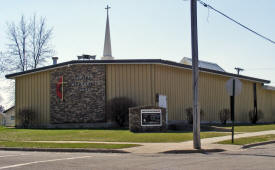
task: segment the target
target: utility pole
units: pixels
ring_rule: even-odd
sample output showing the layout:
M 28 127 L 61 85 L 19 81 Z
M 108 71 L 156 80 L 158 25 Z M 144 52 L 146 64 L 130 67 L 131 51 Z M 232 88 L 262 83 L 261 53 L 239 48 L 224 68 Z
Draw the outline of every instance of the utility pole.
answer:
M 240 72 L 240 71 L 244 71 L 245 70 L 239 67 L 235 67 L 235 71 L 236 69 L 238 76 Z
M 200 134 L 200 113 L 198 103 L 198 80 L 199 76 L 198 63 L 198 44 L 197 25 L 197 0 L 192 0 L 190 1 L 191 11 L 191 32 L 192 52 L 192 66 L 193 72 L 192 70 L 193 80 L 193 143 L 194 149 L 201 149 Z

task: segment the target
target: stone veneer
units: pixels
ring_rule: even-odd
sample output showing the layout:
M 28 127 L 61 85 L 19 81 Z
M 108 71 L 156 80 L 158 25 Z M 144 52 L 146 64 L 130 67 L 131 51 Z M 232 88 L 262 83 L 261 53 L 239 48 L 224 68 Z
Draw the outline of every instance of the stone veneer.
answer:
M 60 68 L 51 71 L 50 78 L 51 82 L 50 87 L 50 118 L 51 124 L 63 124 L 67 123 L 72 124 L 80 124 L 104 122 L 106 121 L 105 104 L 106 104 L 105 99 L 106 68 L 105 65 L 81 65 L 73 65 Z M 56 86 L 61 75 L 63 78 L 64 83 L 63 90 L 64 101 L 57 97 L 56 90 Z
M 152 132 L 161 131 L 165 131 L 167 130 L 166 117 L 166 110 L 167 109 L 156 106 L 137 106 L 139 107 L 135 107 L 129 108 L 129 127 L 130 131 L 135 132 Z M 141 123 L 141 110 L 143 109 L 161 109 L 162 119 L 162 125 L 160 126 L 142 126 Z

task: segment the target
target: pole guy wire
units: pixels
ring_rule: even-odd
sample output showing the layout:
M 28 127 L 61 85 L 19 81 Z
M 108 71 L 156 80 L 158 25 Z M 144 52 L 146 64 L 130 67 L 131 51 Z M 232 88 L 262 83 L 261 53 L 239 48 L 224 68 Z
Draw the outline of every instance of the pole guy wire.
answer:
M 209 9 L 211 9 L 225 17 L 237 24 L 253 33 L 266 40 L 272 43 L 273 44 L 275 44 L 275 41 L 274 41 L 267 37 L 259 33 L 258 33 L 254 30 L 250 28 L 249 28 L 246 26 L 237 21 L 225 14 L 211 6 L 212 5 L 207 4 L 204 2 L 200 0 L 197 1 L 205 7 Z

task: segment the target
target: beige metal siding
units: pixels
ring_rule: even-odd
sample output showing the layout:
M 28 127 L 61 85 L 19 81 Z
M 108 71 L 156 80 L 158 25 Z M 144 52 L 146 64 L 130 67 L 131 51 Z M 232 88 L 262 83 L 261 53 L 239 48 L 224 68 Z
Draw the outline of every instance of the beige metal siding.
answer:
M 115 97 L 124 96 L 131 98 L 139 105 L 155 105 L 155 94 L 161 94 L 166 95 L 168 100 L 168 106 L 169 120 L 186 120 L 186 116 L 185 109 L 192 106 L 192 71 L 186 69 L 156 64 L 108 64 L 106 67 L 106 98 L 109 100 Z M 36 124 L 42 126 L 50 123 L 50 72 L 46 71 L 16 78 L 16 125 L 21 125 L 18 116 L 18 112 L 23 109 L 29 108 L 35 111 L 37 115 L 35 121 Z M 224 108 L 230 108 L 230 99 L 226 91 L 225 85 L 229 77 L 202 72 L 200 72 L 199 87 L 199 97 L 200 105 L 205 114 L 202 120 L 209 121 L 214 121 L 219 122 L 219 111 Z M 253 109 L 253 82 L 245 80 L 241 80 L 243 86 L 241 94 L 236 97 L 236 121 L 248 122 L 248 112 Z M 257 82 L 257 88 L 258 108 L 264 112 L 265 116 L 264 121 L 275 121 L 275 91 L 267 90 L 263 89 L 261 84 Z
M 156 65 L 155 68 L 155 93 L 157 93 L 162 94 L 167 96 L 168 104 L 168 119 L 171 120 L 184 120 L 185 118 L 185 108 L 192 105 L 191 101 L 192 93 L 193 92 L 188 89 L 191 89 L 192 85 L 191 72 L 189 71 L 171 67 Z
M 169 120 L 185 120 L 186 116 L 185 109 L 192 106 L 192 71 L 184 69 L 170 67 L 166 66 L 156 65 L 155 76 L 156 87 L 155 93 L 160 93 L 168 96 L 168 100 Z M 204 110 L 204 115 L 203 120 L 210 121 L 215 121 L 219 122 L 219 111 L 225 108 L 230 108 L 230 98 L 227 93 L 225 85 L 229 77 L 201 72 L 200 71 L 199 82 L 199 100 L 201 108 Z M 236 96 L 235 101 L 235 120 L 239 122 L 248 122 L 249 120 L 248 112 L 253 109 L 254 105 L 253 100 L 253 82 L 245 80 L 241 80 L 242 84 L 242 90 L 240 95 Z M 261 84 L 257 82 L 257 94 L 258 108 L 262 110 L 265 115 L 263 121 L 267 122 L 274 121 L 275 117 L 275 91 L 272 91 L 263 89 Z
M 240 95 L 236 96 L 235 101 L 235 120 L 238 122 L 249 122 L 249 118 L 248 114 L 250 110 L 253 110 L 254 106 L 254 98 L 253 85 L 254 83 L 249 81 L 241 80 L 242 86 L 241 92 Z M 230 97 L 227 94 L 228 98 Z M 257 86 L 257 90 L 258 92 L 258 88 Z
M 200 72 L 199 76 L 199 99 L 201 108 L 204 112 L 204 116 L 200 119 L 208 121 L 215 121 L 215 122 L 219 121 L 219 114 L 220 110 L 227 108 L 229 109 L 230 107 L 230 101 L 225 86 L 226 82 L 229 78 L 224 77 L 219 75 L 215 75 L 207 73 Z M 192 88 L 188 90 L 192 91 Z
M 192 106 L 192 71 L 184 69 L 166 66 L 156 65 L 155 76 L 155 93 L 163 94 L 168 96 L 168 100 L 169 120 L 186 120 L 186 116 L 185 109 Z M 225 108 L 230 108 L 230 98 L 226 90 L 225 84 L 229 77 L 225 77 L 220 75 L 211 74 L 203 72 L 200 72 L 199 83 L 199 100 L 201 108 L 204 110 L 204 116 L 202 119 L 206 121 L 214 121 L 219 122 L 219 111 Z M 242 84 L 242 91 L 240 95 L 236 97 L 236 121 L 248 122 L 248 111 L 253 109 L 253 82 L 241 80 Z
M 50 97 L 49 99 L 50 93 L 50 76 L 49 72 L 40 72 L 42 73 L 38 73 L 24 76 L 16 78 L 16 125 L 21 125 L 18 114 L 21 110 L 26 109 L 30 109 L 34 111 L 36 113 L 34 123 L 35 125 L 44 126 L 48 124 L 49 124 L 50 115 L 49 111 L 50 103 Z
M 273 116 L 274 110 L 274 100 L 273 95 L 274 97 L 274 91 L 265 89 L 263 88 L 259 85 L 259 89 L 257 93 L 258 97 L 258 109 L 262 111 L 264 115 L 264 117 L 261 121 L 267 122 L 274 121 L 274 114 Z
M 115 64 L 113 65 L 107 65 L 106 68 L 106 89 L 107 101 L 115 97 L 124 96 L 128 97 L 135 101 L 138 105 L 151 105 L 154 101 L 154 100 L 152 96 L 152 71 L 152 65 L 136 64 L 129 65 L 129 64 Z
M 164 94 L 168 96 L 168 100 L 169 120 L 186 120 L 186 116 L 185 109 L 192 106 L 192 71 L 184 69 L 157 65 L 155 73 L 156 75 L 156 93 Z M 223 108 L 229 108 L 229 97 L 227 94 L 225 87 L 226 78 L 221 76 L 205 73 L 201 72 L 199 82 L 199 100 L 201 108 L 204 110 L 204 115 L 203 120 L 212 121 L 218 121 L 219 119 L 218 112 Z
M 186 120 L 185 108 L 192 107 L 192 71 L 190 70 L 180 68 L 161 65 L 143 64 L 124 64 L 126 65 L 119 64 L 117 65 L 107 65 L 107 100 L 108 100 L 114 97 L 122 96 L 126 96 L 133 99 L 139 105 L 148 105 L 155 104 L 155 94 L 162 94 L 167 96 L 168 102 L 168 110 L 169 120 Z M 204 115 L 203 120 L 210 121 L 219 122 L 219 111 L 225 108 L 230 109 L 230 98 L 226 90 L 226 83 L 229 78 L 224 76 L 200 72 L 199 83 L 199 100 L 201 108 L 204 110 Z M 240 95 L 236 96 L 235 101 L 235 120 L 241 122 L 249 122 L 248 112 L 253 109 L 253 82 L 245 80 L 241 80 L 242 84 L 242 90 Z M 257 82 L 257 89 L 258 107 L 264 111 L 266 115 L 264 121 L 269 121 L 272 117 L 272 110 L 275 110 L 270 91 L 263 90 L 261 84 Z M 275 100 L 275 93 L 274 95 L 274 102 Z

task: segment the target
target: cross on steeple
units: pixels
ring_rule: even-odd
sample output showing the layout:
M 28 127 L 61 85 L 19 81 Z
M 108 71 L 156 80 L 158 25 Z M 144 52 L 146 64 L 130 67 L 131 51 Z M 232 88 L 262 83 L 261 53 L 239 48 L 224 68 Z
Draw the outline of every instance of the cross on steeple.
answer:
M 107 7 L 105 9 L 107 10 L 107 14 L 109 14 L 109 9 L 111 8 L 108 4 Z
M 105 8 L 107 11 L 106 27 L 105 33 L 105 37 L 104 46 L 103 55 L 101 59 L 104 60 L 113 60 L 114 58 L 112 56 L 111 41 L 110 31 L 109 18 L 109 11 L 110 7 L 108 4 L 106 8 Z

